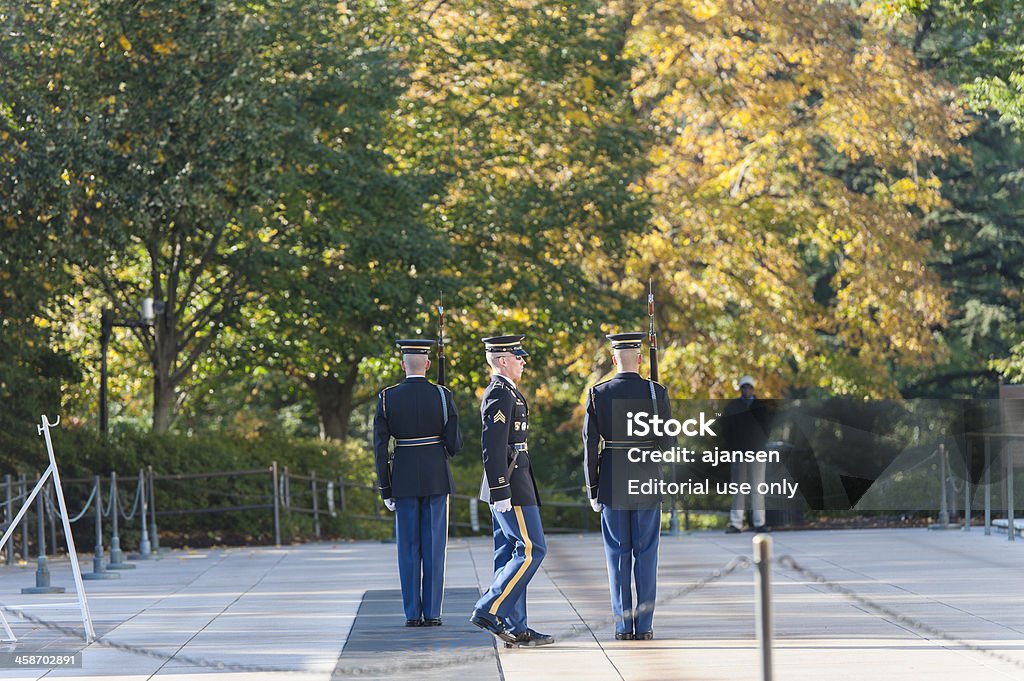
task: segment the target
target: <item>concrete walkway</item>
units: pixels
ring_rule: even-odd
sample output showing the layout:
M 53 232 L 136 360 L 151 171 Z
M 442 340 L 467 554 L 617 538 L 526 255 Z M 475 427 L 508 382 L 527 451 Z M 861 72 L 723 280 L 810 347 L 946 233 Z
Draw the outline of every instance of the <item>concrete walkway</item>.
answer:
M 657 607 L 654 642 L 614 642 L 600 535 L 548 537 L 549 553 L 529 592 L 530 626 L 560 638 L 556 645 L 538 649 L 496 649 L 490 636 L 465 624 L 474 594 L 490 581 L 491 555 L 489 539 L 453 540 L 449 550 L 444 627 L 406 629 L 398 597 L 394 545 L 366 542 L 263 548 L 170 552 L 112 580 L 85 583 L 97 632 L 109 641 L 157 652 L 157 658 L 80 642 L 65 634 L 8 615 L 20 643 L 0 646 L 0 652 L 84 652 L 82 669 L 0 669 L 0 679 L 76 678 L 137 680 L 156 678 L 302 679 L 357 678 L 448 679 L 526 681 L 754 680 L 760 678 L 754 627 L 753 570 L 741 569 L 692 593 L 672 597 L 740 555 L 751 555 L 750 535 L 699 534 L 662 540 L 659 595 L 671 599 Z M 872 681 L 1024 679 L 1024 542 L 1008 543 L 1004 534 L 986 537 L 976 528 L 969 533 L 910 530 L 815 531 L 774 534 L 776 555 L 789 554 L 804 566 L 903 616 L 880 615 L 790 570 L 774 569 L 776 619 L 775 678 L 780 680 L 867 679 Z M 0 603 L 61 626 L 81 628 L 68 562 L 51 562 L 52 582 L 71 591 L 62 595 L 21 595 L 20 588 L 34 584 L 34 565 L 0 568 Z M 911 620 L 969 643 L 965 647 L 917 630 Z M 202 666 L 203 661 L 264 667 L 260 672 Z M 995 659 L 971 648 L 985 648 L 1007 659 Z

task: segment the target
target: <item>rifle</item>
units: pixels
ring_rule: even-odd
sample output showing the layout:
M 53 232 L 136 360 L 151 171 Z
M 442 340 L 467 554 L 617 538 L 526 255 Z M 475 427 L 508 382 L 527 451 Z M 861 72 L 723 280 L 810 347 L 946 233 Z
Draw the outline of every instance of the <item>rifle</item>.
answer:
M 440 302 L 437 306 L 439 317 L 437 352 L 437 358 L 438 362 L 437 369 L 437 385 L 446 386 L 446 366 L 444 346 L 444 321 L 443 290 L 440 295 Z
M 649 350 L 650 372 L 651 380 L 655 381 L 659 381 L 658 353 L 655 326 L 655 299 L 653 291 L 653 280 L 649 279 L 648 309 L 649 317 Z

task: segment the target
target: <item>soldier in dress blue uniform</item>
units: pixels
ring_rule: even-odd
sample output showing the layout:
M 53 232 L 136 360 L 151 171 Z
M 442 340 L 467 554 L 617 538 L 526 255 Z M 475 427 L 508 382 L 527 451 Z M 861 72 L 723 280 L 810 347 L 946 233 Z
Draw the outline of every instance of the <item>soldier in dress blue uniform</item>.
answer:
M 602 531 L 607 561 L 613 614 L 615 618 L 615 639 L 620 640 L 649 640 L 653 638 L 653 616 L 656 597 L 657 567 L 661 522 L 660 496 L 638 497 L 628 493 L 628 480 L 662 479 L 659 463 L 630 463 L 627 458 L 628 449 L 635 447 L 645 450 L 663 450 L 675 446 L 675 437 L 628 437 L 626 426 L 628 412 L 645 412 L 666 419 L 671 418 L 667 389 L 658 383 L 641 377 L 639 370 L 643 357 L 641 349 L 644 333 L 621 333 L 606 336 L 612 342 L 613 360 L 618 370 L 615 377 L 592 387 L 588 392 L 583 431 L 585 477 L 590 501 L 594 511 L 602 513 Z M 637 607 L 633 609 L 632 583 L 635 579 Z
M 495 568 L 493 584 L 477 603 L 470 620 L 475 625 L 490 632 L 505 642 L 506 646 L 536 646 L 554 643 L 553 637 L 528 628 L 526 608 L 526 588 L 547 552 L 539 511 L 540 502 L 527 445 L 529 409 L 526 400 L 517 387 L 528 356 L 521 343 L 523 334 L 483 338 L 487 360 L 494 373 L 481 401 L 483 474 L 480 499 L 490 504 L 495 545 Z
M 448 460 L 463 448 L 456 407 L 450 390 L 429 382 L 425 375 L 430 365 L 429 353 L 435 342 L 431 340 L 410 339 L 396 341 L 402 353 L 402 367 L 406 374 L 405 381 L 380 391 L 374 422 L 374 442 L 375 464 L 380 494 L 387 508 L 396 513 L 396 537 L 400 580 L 407 626 L 441 626 L 450 494 L 454 493 L 454 484 Z M 395 439 L 394 455 L 389 457 L 389 440 Z

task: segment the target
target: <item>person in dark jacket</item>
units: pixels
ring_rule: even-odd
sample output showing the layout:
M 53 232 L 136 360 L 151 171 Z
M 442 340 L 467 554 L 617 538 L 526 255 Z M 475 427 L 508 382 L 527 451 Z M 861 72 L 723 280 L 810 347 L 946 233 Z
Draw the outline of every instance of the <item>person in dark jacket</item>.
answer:
M 490 504 L 495 545 L 494 582 L 477 603 L 469 621 L 504 641 L 507 646 L 536 646 L 554 643 L 553 637 L 528 628 L 526 607 L 526 588 L 547 552 L 539 511 L 540 502 L 527 443 L 529 424 L 529 407 L 517 384 L 522 375 L 528 354 L 522 347 L 522 334 L 484 338 L 486 358 L 494 373 L 484 394 L 481 407 L 482 427 L 482 453 L 484 470 L 480 499 Z
M 450 496 L 455 490 L 448 460 L 463 448 L 457 410 L 451 393 L 447 388 L 433 384 L 425 376 L 430 366 L 429 353 L 434 344 L 432 340 L 406 339 L 396 341 L 402 353 L 402 367 L 406 374 L 405 381 L 380 391 L 374 421 L 374 442 L 375 464 L 380 494 L 387 508 L 395 513 L 399 574 L 407 626 L 441 626 Z M 388 452 L 392 437 L 395 443 L 393 455 Z
M 632 449 L 664 451 L 675 446 L 675 438 L 670 436 L 631 437 L 627 434 L 626 413 L 646 412 L 666 420 L 672 418 L 667 390 L 659 383 L 643 378 L 638 371 L 643 359 L 641 348 L 645 333 L 620 333 L 606 336 L 612 343 L 613 357 L 618 373 L 611 379 L 593 386 L 588 392 L 583 428 L 584 464 L 588 496 L 595 512 L 600 512 L 617 640 L 652 640 L 661 521 L 661 495 L 631 495 L 627 487 L 630 480 L 660 480 L 662 473 L 660 463 L 647 461 L 631 462 L 627 455 Z M 634 611 L 632 589 L 635 581 L 637 607 Z
M 755 396 L 755 382 L 753 377 L 746 375 L 738 379 L 740 395 L 728 403 L 722 415 L 723 432 L 726 448 L 733 451 L 756 451 L 764 449 L 770 426 L 770 416 L 766 404 Z M 730 521 L 725 533 L 732 534 L 742 532 L 746 513 L 746 498 L 750 496 L 751 516 L 754 532 L 769 532 L 766 522 L 765 496 L 757 491 L 758 485 L 765 481 L 765 463 L 740 461 L 731 463 L 731 482 L 736 483 L 749 483 L 752 490 L 750 494 L 734 494 L 730 514 Z

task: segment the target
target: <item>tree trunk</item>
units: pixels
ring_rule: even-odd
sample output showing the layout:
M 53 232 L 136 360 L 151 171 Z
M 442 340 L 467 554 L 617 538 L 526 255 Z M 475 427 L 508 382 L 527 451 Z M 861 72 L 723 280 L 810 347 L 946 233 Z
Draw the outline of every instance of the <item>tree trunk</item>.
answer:
M 341 379 L 333 375 L 320 376 L 307 380 L 307 384 L 312 388 L 316 396 L 320 425 L 320 438 L 343 441 L 347 438 L 349 424 L 353 407 L 353 399 L 358 371 L 358 362 L 353 362 L 347 369 Z
M 175 364 L 175 351 L 176 335 L 174 329 L 175 320 L 170 312 L 157 317 L 154 327 L 155 337 L 155 350 L 152 357 L 154 374 L 152 420 L 152 433 L 165 433 L 169 431 L 174 415 L 177 385 L 172 381 L 172 374 Z

